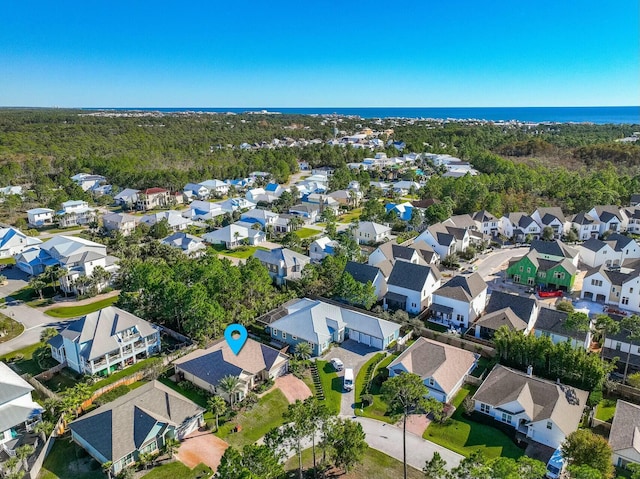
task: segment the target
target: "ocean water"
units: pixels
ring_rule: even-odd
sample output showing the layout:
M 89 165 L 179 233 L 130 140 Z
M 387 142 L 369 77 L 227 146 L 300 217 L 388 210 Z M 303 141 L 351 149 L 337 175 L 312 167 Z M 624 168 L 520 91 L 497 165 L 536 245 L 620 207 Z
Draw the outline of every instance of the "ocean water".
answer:
M 263 110 L 285 114 L 318 114 L 323 115 L 332 114 L 356 116 L 364 118 L 418 118 L 441 119 L 471 119 L 495 121 L 509 121 L 513 120 L 538 123 L 545 122 L 572 123 L 619 124 L 640 124 L 640 106 L 617 106 L 613 107 L 466 107 L 444 108 L 409 108 L 405 107 L 393 108 L 388 107 L 350 108 L 280 108 L 274 107 L 236 108 L 201 108 L 197 107 L 185 108 L 109 108 L 109 110 L 136 110 L 170 112 L 191 111 L 214 112 L 222 113 L 226 112 L 241 113 L 250 111 L 258 112 Z M 97 110 L 102 108 L 90 108 L 90 110 Z

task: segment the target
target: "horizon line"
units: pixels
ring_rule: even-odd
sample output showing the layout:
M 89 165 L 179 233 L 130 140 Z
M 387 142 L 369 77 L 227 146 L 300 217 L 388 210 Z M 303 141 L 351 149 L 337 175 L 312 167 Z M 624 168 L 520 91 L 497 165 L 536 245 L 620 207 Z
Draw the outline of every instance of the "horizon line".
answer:
M 280 109 L 298 109 L 302 108 L 307 109 L 487 109 L 510 108 L 528 108 L 532 109 L 537 108 L 640 108 L 640 105 L 583 105 L 561 106 L 285 106 L 196 106 L 87 106 L 28 106 L 24 105 L 20 106 L 0 105 L 0 109 L 97 109 L 155 109 L 248 109 L 257 110 Z

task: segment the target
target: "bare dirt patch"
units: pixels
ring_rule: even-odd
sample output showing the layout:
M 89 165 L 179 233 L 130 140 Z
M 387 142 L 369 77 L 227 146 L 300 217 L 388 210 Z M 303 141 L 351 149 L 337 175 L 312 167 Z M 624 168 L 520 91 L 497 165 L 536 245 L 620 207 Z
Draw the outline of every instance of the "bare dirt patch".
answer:
M 181 444 L 175 457 L 192 470 L 198 464 L 203 463 L 210 467 L 215 471 L 220 463 L 220 459 L 229 445 L 223 440 L 214 435 L 210 432 L 205 430 L 199 430 L 193 432 L 184 439 Z
M 312 392 L 304 382 L 291 374 L 284 375 L 286 376 L 281 376 L 275 379 L 275 387 L 279 388 L 290 403 L 293 403 L 297 400 L 303 400 L 308 397 L 312 396 Z

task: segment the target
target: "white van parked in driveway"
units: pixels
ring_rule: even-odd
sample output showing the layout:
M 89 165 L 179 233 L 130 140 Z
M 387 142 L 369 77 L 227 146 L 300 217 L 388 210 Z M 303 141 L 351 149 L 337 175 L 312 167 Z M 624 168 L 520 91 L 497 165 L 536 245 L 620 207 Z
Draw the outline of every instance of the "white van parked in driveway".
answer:
M 350 391 L 353 389 L 354 385 L 354 378 L 353 369 L 351 368 L 346 368 L 345 371 L 343 381 L 343 387 L 345 391 Z

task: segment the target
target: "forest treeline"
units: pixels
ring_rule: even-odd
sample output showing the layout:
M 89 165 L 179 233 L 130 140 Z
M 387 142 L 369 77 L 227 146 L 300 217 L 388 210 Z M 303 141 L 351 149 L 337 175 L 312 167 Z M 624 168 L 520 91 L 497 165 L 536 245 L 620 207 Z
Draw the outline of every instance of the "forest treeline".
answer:
M 496 214 L 519 210 L 530 211 L 539 205 L 559 205 L 568 213 L 588 209 L 597 204 L 625 204 L 631 194 L 640 192 L 640 145 L 614 142 L 640 129 L 639 125 L 591 125 L 587 124 L 511 125 L 450 123 L 440 124 L 425 121 L 371 120 L 353 118 L 331 119 L 301 115 L 175 115 L 132 117 L 87 116 L 84 110 L 0 110 L 0 186 L 11 184 L 29 184 L 38 190 L 36 200 L 51 201 L 51 192 L 61 186 L 72 193 L 68 178 L 79 172 L 102 174 L 118 188 L 143 188 L 157 185 L 179 191 L 186 183 L 213 178 L 241 178 L 253 171 L 269 171 L 281 182 L 298 169 L 298 160 L 308 161 L 311 166 L 341 167 L 373 154 L 360 149 L 333 147 L 323 144 L 291 148 L 244 150 L 237 147 L 242 143 L 259 143 L 287 137 L 326 140 L 334 136 L 333 127 L 350 134 L 366 127 L 380 131 L 389 128 L 395 130 L 392 139 L 406 142 L 406 151 L 448 153 L 470 161 L 483 175 L 458 179 L 432 176 L 420 196 L 440 199 L 451 198 L 455 214 L 484 208 Z M 388 155 L 398 154 L 390 147 Z

